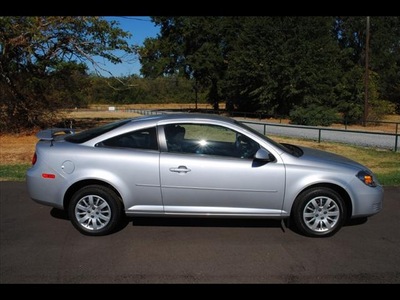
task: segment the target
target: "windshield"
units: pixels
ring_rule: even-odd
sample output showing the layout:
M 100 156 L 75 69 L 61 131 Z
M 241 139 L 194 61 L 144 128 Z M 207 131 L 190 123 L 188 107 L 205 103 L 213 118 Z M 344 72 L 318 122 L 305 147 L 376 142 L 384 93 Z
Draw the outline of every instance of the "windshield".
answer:
M 72 143 L 83 143 L 94 138 L 112 130 L 125 124 L 131 121 L 130 119 L 126 119 L 128 120 L 123 120 L 111 123 L 98 127 L 85 130 L 76 134 L 67 136 L 65 140 Z

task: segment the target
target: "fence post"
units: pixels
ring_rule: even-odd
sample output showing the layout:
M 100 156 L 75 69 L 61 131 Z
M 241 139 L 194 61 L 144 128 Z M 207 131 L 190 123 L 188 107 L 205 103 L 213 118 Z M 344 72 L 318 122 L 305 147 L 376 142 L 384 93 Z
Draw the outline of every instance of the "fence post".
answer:
M 264 128 L 263 133 L 265 137 L 266 134 L 266 126 L 268 125 L 264 124 Z
M 321 140 L 321 129 L 319 129 L 319 133 L 318 142 L 319 144 Z

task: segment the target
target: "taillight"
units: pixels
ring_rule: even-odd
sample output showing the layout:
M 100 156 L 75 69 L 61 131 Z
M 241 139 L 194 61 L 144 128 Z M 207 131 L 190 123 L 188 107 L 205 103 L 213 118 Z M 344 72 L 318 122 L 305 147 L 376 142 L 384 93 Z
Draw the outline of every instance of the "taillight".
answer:
M 32 165 L 36 165 L 35 164 L 37 161 L 37 156 L 36 152 L 35 152 L 32 158 Z

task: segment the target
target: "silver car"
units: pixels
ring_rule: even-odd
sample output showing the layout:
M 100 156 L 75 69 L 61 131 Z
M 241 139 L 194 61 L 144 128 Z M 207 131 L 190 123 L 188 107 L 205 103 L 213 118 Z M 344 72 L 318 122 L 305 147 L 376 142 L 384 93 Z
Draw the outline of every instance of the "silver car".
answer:
M 27 186 L 30 197 L 36 202 L 67 211 L 72 224 L 83 234 L 96 236 L 110 234 L 116 230 L 125 216 L 180 216 L 273 218 L 292 221 L 287 223 L 303 235 L 317 237 L 333 236 L 349 219 L 371 216 L 381 211 L 384 191 L 374 175 L 367 167 L 341 156 L 304 147 L 278 143 L 236 120 L 222 116 L 186 113 L 146 116 L 123 120 L 77 133 L 69 129 L 48 129 L 37 133 L 39 139 L 32 162 L 32 166 L 27 172 Z

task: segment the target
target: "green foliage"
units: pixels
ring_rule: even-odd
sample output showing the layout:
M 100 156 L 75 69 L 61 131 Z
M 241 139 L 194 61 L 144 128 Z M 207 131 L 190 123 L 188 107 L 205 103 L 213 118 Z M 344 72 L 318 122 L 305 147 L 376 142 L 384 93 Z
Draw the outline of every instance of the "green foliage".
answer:
M 369 72 L 368 101 L 368 112 L 367 117 L 368 121 L 373 121 L 371 122 L 380 121 L 386 114 L 393 114 L 395 111 L 394 104 L 386 100 L 380 99 L 380 95 L 378 89 L 378 83 L 379 77 L 376 72 Z
M 379 17 L 370 17 L 371 23 L 371 35 L 370 44 L 371 48 L 370 55 L 370 66 L 373 72 L 377 74 L 378 78 L 376 83 L 381 99 L 385 99 L 395 104 L 400 105 L 400 74 L 399 70 L 400 62 L 400 16 L 381 16 Z
M 142 47 L 133 47 L 125 41 L 131 34 L 118 28 L 118 23 L 106 21 L 100 17 L 47 16 L 6 16 L 0 18 L 0 130 L 4 132 L 14 132 L 35 127 L 45 127 L 59 118 L 59 109 L 70 107 L 83 107 L 90 103 L 114 103 L 118 104 L 182 102 L 208 102 L 218 109 L 220 102 L 225 101 L 229 111 L 260 112 L 272 115 L 291 116 L 295 122 L 319 125 L 328 124 L 337 112 L 348 123 L 360 123 L 364 117 L 366 40 L 366 17 L 352 17 L 238 16 L 195 16 L 153 17 L 152 21 L 160 28 L 160 34 L 155 38 L 147 38 Z M 381 17 L 373 15 L 370 19 L 369 85 L 368 115 L 371 120 L 377 121 L 385 114 L 400 111 L 400 16 Z M 122 50 L 123 54 L 138 54 L 142 65 L 141 72 L 144 78 L 137 76 L 104 78 L 99 76 L 98 71 L 104 71 L 93 57 L 101 57 L 115 63 L 122 63 L 123 57 L 114 55 Z M 87 63 L 91 63 L 95 69 L 94 74 L 87 75 Z M 326 110 L 320 117 L 312 118 L 313 111 Z M 307 121 L 300 119 L 307 115 Z
M 386 100 L 381 100 L 375 99 L 370 101 L 369 102 L 369 111 L 367 120 L 373 122 L 377 122 L 381 121 L 384 116 L 387 115 L 394 114 L 395 112 L 395 105 L 392 103 Z
M 349 103 L 345 102 L 341 102 L 339 106 L 338 105 L 338 110 L 343 112 L 342 115 L 342 122 L 349 125 L 356 124 L 358 124 L 362 122 L 364 114 L 364 106 L 360 104 Z
M 379 91 L 380 97 L 389 101 L 400 108 L 400 74 L 399 70 L 400 66 L 400 16 L 372 16 L 370 19 L 370 41 L 369 64 L 370 70 L 378 74 L 376 91 Z M 341 62 L 345 77 L 348 73 L 352 73 L 352 69 L 357 69 L 362 68 L 364 73 L 365 66 L 366 32 L 366 17 L 337 17 L 334 28 L 341 52 L 341 56 L 347 60 L 342 59 Z M 342 88 L 340 93 L 352 93 L 352 86 L 347 85 Z M 360 79 L 360 75 L 355 75 L 353 79 Z M 363 95 L 358 100 L 363 101 Z M 355 90 L 359 90 L 355 85 Z
M 337 79 L 338 71 L 334 60 L 336 48 L 329 31 L 334 18 L 322 17 L 313 18 L 299 17 L 254 17 L 245 19 L 243 37 L 238 39 L 237 46 L 231 55 L 236 58 L 228 68 L 229 76 L 225 82 L 231 92 L 230 98 L 234 99 L 238 107 L 243 107 L 243 102 L 258 103 L 262 110 L 281 115 L 288 115 L 291 109 L 297 105 L 307 105 L 311 103 L 319 104 L 322 98 L 328 103 L 335 101 L 336 97 L 333 88 Z
M 270 114 L 287 115 L 296 107 L 307 107 L 311 105 L 330 108 L 341 113 L 346 120 L 351 123 L 359 122 L 363 116 L 365 59 L 366 17 L 291 17 L 154 17 L 153 21 L 162 28 L 157 38 L 149 40 L 139 51 L 143 75 L 148 78 L 173 74 L 185 75 L 189 79 L 195 79 L 209 90 L 207 98 L 210 102 L 226 101 L 228 110 L 250 111 L 262 111 Z M 400 17 L 370 17 L 370 69 L 379 74 L 375 88 L 383 98 L 400 107 L 400 46 Z
M 110 23 L 98 17 L 38 16 L 0 17 L 0 91 L 0 119 L 1 131 L 8 132 L 12 131 L 16 132 L 34 127 L 43 127 L 53 123 L 59 109 L 69 106 L 82 106 L 85 102 L 81 92 L 86 89 L 86 62 L 91 62 L 96 68 L 102 68 L 94 61 L 93 56 L 100 56 L 114 63 L 119 63 L 123 60 L 112 51 L 118 49 L 132 54 L 135 50 L 124 40 L 131 35 L 116 27 L 117 23 Z
M 346 62 L 346 58 L 342 58 L 343 70 L 343 75 L 340 79 L 339 82 L 335 88 L 335 92 L 338 96 L 337 101 L 334 105 L 338 111 L 342 114 L 342 118 L 345 123 L 350 124 L 354 124 L 359 123 L 362 121 L 364 113 L 364 72 L 362 68 L 358 66 L 348 67 L 352 64 L 347 64 L 349 61 Z
M 112 78 L 106 78 L 94 76 L 90 78 L 90 87 L 87 93 L 86 98 L 88 102 L 93 104 L 102 103 L 126 104 L 145 103 L 195 103 L 195 94 L 192 81 L 181 77 L 175 76 L 151 78 L 141 78 L 137 76 L 132 76 L 118 79 Z M 200 89 L 198 92 L 198 103 L 205 103 L 206 92 Z
M 325 106 L 319 106 L 315 104 L 311 104 L 306 107 L 296 107 L 291 111 L 290 115 L 290 119 L 292 124 L 304 125 L 313 126 L 330 126 L 335 122 L 339 121 L 337 113 L 335 110 Z
M 218 104 L 222 99 L 221 90 L 219 84 L 225 73 L 227 68 L 227 60 L 228 54 L 231 48 L 231 39 L 236 30 L 240 25 L 236 18 L 230 17 L 196 17 L 152 17 L 154 23 L 160 27 L 160 36 L 156 39 L 149 39 L 145 41 L 145 45 L 138 50 L 142 67 L 141 72 L 147 78 L 156 76 L 176 74 L 190 79 L 194 79 L 200 86 L 208 89 L 206 96 L 208 102 L 214 104 L 214 108 L 218 108 Z

